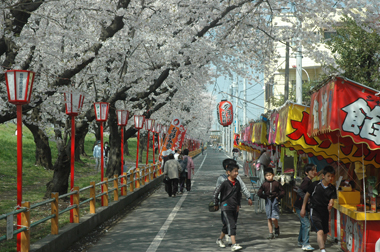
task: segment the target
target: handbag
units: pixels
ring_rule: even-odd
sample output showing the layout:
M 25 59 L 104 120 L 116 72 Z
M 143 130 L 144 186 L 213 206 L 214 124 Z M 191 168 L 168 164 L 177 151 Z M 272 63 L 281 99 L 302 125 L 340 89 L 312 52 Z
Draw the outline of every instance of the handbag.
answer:
M 210 212 L 215 212 L 219 210 L 219 207 L 218 210 L 215 210 L 214 205 L 215 207 L 214 202 L 215 201 L 211 201 L 211 203 L 210 201 L 208 205 L 209 211 Z M 226 201 L 228 199 L 232 196 L 236 189 L 236 187 L 234 187 L 232 191 L 231 191 L 229 195 L 228 195 L 222 200 L 220 202 Z
M 169 177 L 166 176 L 165 178 L 164 176 L 163 183 L 168 184 L 170 183 L 170 181 Z

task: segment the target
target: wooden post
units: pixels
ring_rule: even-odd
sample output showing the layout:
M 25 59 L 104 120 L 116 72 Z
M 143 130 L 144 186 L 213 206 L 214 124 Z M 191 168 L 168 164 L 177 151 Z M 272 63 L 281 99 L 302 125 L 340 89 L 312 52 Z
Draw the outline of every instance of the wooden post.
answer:
M 150 182 L 150 165 L 148 165 L 145 167 L 146 173 L 146 182 Z
M 51 193 L 51 197 L 56 199 L 54 200 L 56 201 L 51 202 L 51 214 L 55 214 L 55 217 L 51 219 L 51 234 L 54 235 L 58 235 L 58 231 L 59 229 L 58 224 L 59 216 L 58 205 L 58 201 L 59 193 L 55 192 L 53 193 Z
M 146 166 L 142 167 L 142 173 L 141 184 L 144 185 L 145 185 L 146 178 L 145 175 L 145 167 Z
M 95 214 L 96 210 L 96 193 L 95 182 L 90 182 L 90 184 L 92 187 L 90 189 L 90 198 L 92 198 L 92 200 L 90 202 L 90 214 Z
M 115 190 L 114 191 L 114 201 L 118 201 L 118 176 L 116 175 L 114 175 L 115 180 L 114 181 L 114 189 L 117 189 Z
M 135 170 L 132 170 L 131 174 L 130 175 L 130 186 L 129 184 L 130 188 L 130 192 L 133 192 L 134 190 L 134 182 Z
M 26 207 L 26 212 L 22 212 L 21 215 L 21 225 L 26 227 L 27 228 L 26 231 L 21 232 L 21 252 L 29 252 L 30 250 L 30 202 L 22 202 L 21 205 L 21 207 Z
M 105 184 L 103 184 L 103 192 L 106 193 L 106 194 L 102 196 L 103 198 L 103 204 L 104 202 L 103 206 L 108 206 L 108 178 L 104 178 Z
M 73 210 L 73 223 L 79 223 L 80 218 L 79 207 L 79 188 L 78 186 L 74 186 L 73 189 L 74 191 L 78 191 L 74 194 L 73 195 L 73 202 L 74 206 L 75 204 L 77 205 Z
M 136 170 L 136 179 L 135 184 L 136 184 L 135 188 L 140 188 L 140 170 L 138 167 Z
M 123 175 L 125 178 L 123 180 L 123 184 L 124 186 L 122 188 L 123 194 L 121 195 L 126 196 L 127 196 L 127 173 L 125 172 L 124 171 Z
M 154 164 L 149 167 L 150 171 L 150 180 L 151 182 L 154 178 L 154 173 L 153 175 L 154 171 Z

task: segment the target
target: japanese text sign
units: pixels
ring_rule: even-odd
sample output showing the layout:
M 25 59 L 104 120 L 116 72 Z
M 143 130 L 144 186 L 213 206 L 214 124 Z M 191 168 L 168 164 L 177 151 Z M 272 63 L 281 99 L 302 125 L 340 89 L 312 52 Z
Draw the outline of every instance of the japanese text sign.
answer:
M 320 134 L 326 133 L 339 130 L 341 137 L 350 137 L 355 144 L 366 143 L 371 150 L 380 148 L 380 97 L 375 95 L 376 91 L 360 84 L 346 80 L 340 77 L 336 77 L 325 85 L 317 92 L 312 95 L 311 100 L 311 113 L 309 119 L 308 135 L 314 136 Z

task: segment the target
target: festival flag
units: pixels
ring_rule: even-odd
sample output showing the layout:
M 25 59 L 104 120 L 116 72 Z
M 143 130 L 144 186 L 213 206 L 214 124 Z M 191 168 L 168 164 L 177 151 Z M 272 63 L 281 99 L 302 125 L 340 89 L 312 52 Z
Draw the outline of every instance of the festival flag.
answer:
M 161 156 L 163 151 L 170 150 L 180 149 L 182 146 L 186 132 L 186 130 L 182 124 L 180 119 L 175 117 L 172 121 L 165 138 L 160 154 Z

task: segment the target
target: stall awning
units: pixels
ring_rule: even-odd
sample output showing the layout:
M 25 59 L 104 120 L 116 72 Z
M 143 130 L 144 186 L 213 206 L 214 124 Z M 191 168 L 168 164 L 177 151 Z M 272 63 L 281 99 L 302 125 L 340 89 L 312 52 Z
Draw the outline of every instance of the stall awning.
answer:
M 370 151 L 364 147 L 362 153 L 361 145 L 346 145 L 342 142 L 333 143 L 330 139 L 326 138 L 321 139 L 319 136 L 309 137 L 307 133 L 309 122 L 310 122 L 309 117 L 310 109 L 309 107 L 296 104 L 288 104 L 279 111 L 276 139 L 276 144 L 290 148 L 321 158 L 329 160 L 340 161 L 344 163 L 357 162 L 355 161 L 362 162 L 363 159 L 365 164 L 372 164 L 380 168 L 380 150 Z
M 309 120 L 308 136 L 318 136 L 323 139 L 329 139 L 334 143 L 342 142 L 347 146 L 355 144 L 365 144 L 368 150 L 375 150 L 380 148 L 380 97 L 376 95 L 379 91 L 373 89 L 342 77 L 333 77 L 323 86 L 316 92 L 312 94 L 311 101 L 311 112 Z
M 267 126 L 265 122 L 257 122 L 253 124 L 252 135 L 251 141 L 254 143 L 264 145 L 268 145 L 267 134 Z

